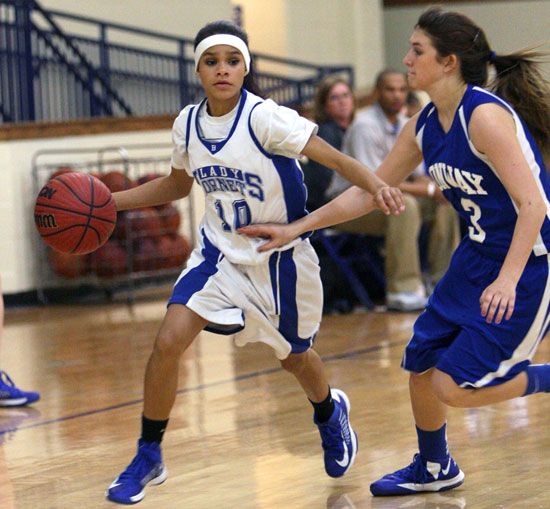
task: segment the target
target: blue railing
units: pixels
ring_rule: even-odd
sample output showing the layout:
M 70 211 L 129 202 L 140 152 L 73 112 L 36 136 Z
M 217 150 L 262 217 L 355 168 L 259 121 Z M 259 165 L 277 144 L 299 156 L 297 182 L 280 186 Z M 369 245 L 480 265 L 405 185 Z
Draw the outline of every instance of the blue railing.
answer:
M 35 0 L 0 0 L 0 118 L 2 122 L 61 120 L 99 116 L 149 115 L 178 112 L 185 104 L 198 101 L 204 94 L 194 71 L 192 40 L 52 10 L 45 11 Z M 291 106 L 300 106 L 312 99 L 317 85 L 322 78 L 331 74 L 343 74 L 353 83 L 353 69 L 348 66 L 323 66 L 256 53 L 253 54 L 259 85 L 267 94 L 279 103 Z M 85 27 L 86 35 L 74 33 L 76 25 Z M 71 33 L 63 28 L 70 24 Z M 275 73 L 274 68 L 284 69 Z

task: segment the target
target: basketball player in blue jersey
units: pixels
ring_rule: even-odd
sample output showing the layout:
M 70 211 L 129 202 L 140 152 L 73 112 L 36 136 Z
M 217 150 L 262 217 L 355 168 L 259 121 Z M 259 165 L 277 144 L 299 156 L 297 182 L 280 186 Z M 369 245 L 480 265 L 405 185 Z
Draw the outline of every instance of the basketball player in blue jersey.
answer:
M 399 184 L 423 159 L 435 182 L 468 225 L 468 233 L 457 249 L 447 272 L 435 288 L 424 312 L 418 318 L 401 364 L 410 374 L 410 392 L 418 437 L 419 452 L 409 466 L 385 476 L 371 485 L 373 495 L 400 495 L 453 489 L 463 483 L 464 475 L 449 453 L 446 437 L 446 407 L 478 407 L 537 392 L 550 392 L 550 364 L 534 365 L 529 363 L 548 328 L 550 295 L 550 185 L 539 147 L 547 147 L 550 139 L 550 94 L 535 65 L 538 54 L 526 50 L 502 56 L 491 51 L 483 31 L 464 15 L 432 8 L 421 15 L 410 40 L 411 48 L 404 59 L 412 88 L 427 91 L 432 102 L 406 124 L 393 149 L 375 173 L 393 186 Z M 352 188 L 332 202 L 290 225 L 249 226 L 240 232 L 270 239 L 260 250 L 277 247 L 307 231 L 351 219 L 372 210 L 372 199 L 364 189 Z M 490 91 L 484 89 L 491 66 L 497 74 Z
M 40 399 L 40 394 L 36 392 L 24 391 L 17 387 L 5 371 L 0 370 L 0 407 L 9 407 L 24 406 L 34 402 Z M 4 301 L 2 293 L 1 277 L 0 280 L 0 339 L 1 341 L 4 323 Z
M 202 329 L 222 334 L 235 334 L 236 345 L 260 341 L 272 347 L 284 368 L 295 376 L 314 407 L 314 420 L 321 434 L 326 471 L 329 476 L 340 477 L 352 466 L 357 452 L 357 437 L 349 422 L 350 401 L 343 391 L 329 387 L 322 361 L 312 348 L 322 313 L 322 291 L 317 257 L 305 234 L 281 249 L 261 253 L 256 249 L 261 242 L 238 234 L 237 228 L 253 223 L 270 222 L 287 223 L 304 216 L 306 195 L 302 173 L 296 158 L 303 154 L 335 170 L 349 180 L 375 194 L 375 202 L 387 214 L 403 210 L 403 199 L 398 189 L 391 188 L 358 162 L 337 151 L 315 135 L 317 126 L 292 110 L 260 97 L 255 81 L 245 32 L 228 22 L 214 22 L 200 30 L 195 40 L 195 67 L 207 97 L 199 104 L 186 107 L 176 119 L 173 128 L 174 149 L 171 175 L 114 195 L 117 210 L 156 205 L 187 196 L 194 181 L 202 187 L 206 195 L 205 214 L 199 228 L 199 244 L 176 283 L 146 371 L 141 436 L 136 457 L 108 488 L 107 497 L 112 501 L 125 504 L 137 503 L 143 498 L 145 484 L 161 484 L 166 477 L 160 445 L 176 395 L 180 357 Z

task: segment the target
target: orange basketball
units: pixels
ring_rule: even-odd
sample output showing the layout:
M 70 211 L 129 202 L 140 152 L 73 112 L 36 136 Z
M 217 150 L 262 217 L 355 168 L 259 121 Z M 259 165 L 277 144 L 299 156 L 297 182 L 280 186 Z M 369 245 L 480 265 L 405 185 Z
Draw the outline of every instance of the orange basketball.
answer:
M 135 242 L 135 248 L 133 260 L 133 270 L 138 272 L 145 271 L 150 271 L 159 268 L 157 247 L 155 242 L 151 238 L 145 237 Z
M 38 231 L 45 242 L 59 252 L 74 254 L 85 254 L 93 251 L 105 243 L 113 231 L 116 220 L 116 208 L 110 191 L 100 180 L 87 174 L 81 173 L 71 173 L 61 175 L 48 181 L 41 190 L 37 198 L 34 211 L 35 224 Z
M 161 220 L 157 211 L 155 208 L 143 208 L 141 209 L 137 209 L 129 210 L 126 215 L 127 219 L 129 222 L 130 232 L 136 237 L 151 237 L 155 238 L 159 236 L 162 230 Z
M 159 174 L 151 173 L 138 178 L 137 182 L 138 186 L 149 182 L 158 178 L 162 177 L 164 175 Z
M 50 175 L 49 179 L 52 179 L 61 175 L 71 173 L 75 171 L 73 168 L 67 166 L 64 166 L 60 167 Z
M 174 253 L 174 259 L 173 257 L 174 266 L 183 266 L 188 259 L 192 251 L 192 246 L 189 239 L 185 236 L 177 234 L 169 236 L 172 238 Z
M 181 217 L 178 209 L 172 204 L 168 204 L 168 205 L 157 211 L 160 217 L 163 233 L 177 233 L 181 222 Z
M 112 192 L 118 192 L 129 189 L 135 187 L 135 183 L 127 177 L 124 173 L 116 171 L 110 171 L 102 176 L 101 180 L 108 188 Z
M 85 274 L 87 268 L 86 265 L 86 258 L 83 256 L 67 254 L 48 248 L 48 253 L 47 257 L 50 265 L 55 273 L 63 277 L 72 279 Z
M 192 250 L 191 242 L 184 236 L 177 234 L 173 234 L 171 235 L 164 235 L 160 238 L 158 246 L 159 255 L 161 267 L 165 268 L 178 267 L 182 267 L 189 257 Z
M 127 273 L 127 254 L 125 249 L 114 240 L 109 240 L 106 244 L 99 249 L 93 256 L 92 268 L 96 273 L 98 277 L 105 278 L 110 278 Z

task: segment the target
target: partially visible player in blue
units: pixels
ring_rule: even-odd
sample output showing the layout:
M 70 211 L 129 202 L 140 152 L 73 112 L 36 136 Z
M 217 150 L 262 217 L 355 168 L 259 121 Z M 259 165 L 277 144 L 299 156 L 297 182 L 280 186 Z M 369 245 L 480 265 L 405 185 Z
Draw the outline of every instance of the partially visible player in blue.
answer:
M 40 394 L 36 392 L 24 391 L 18 388 L 6 372 L 0 370 L 0 407 L 7 407 L 24 406 L 40 399 Z M 0 341 L 2 336 L 4 321 L 4 301 L 2 293 L 1 280 L 0 281 Z
M 335 170 L 346 178 L 375 194 L 378 206 L 387 213 L 403 210 L 403 199 L 398 189 L 391 188 L 361 164 L 334 149 L 316 135 L 317 126 L 292 110 L 260 97 L 255 81 L 245 32 L 228 22 L 214 22 L 201 29 L 195 38 L 195 67 L 207 97 L 200 103 L 184 108 L 173 125 L 174 150 L 171 175 L 114 195 L 117 210 L 162 204 L 187 196 L 194 181 L 206 191 L 205 214 L 199 228 L 199 243 L 176 284 L 146 369 L 142 429 L 136 457 L 108 489 L 107 497 L 114 502 L 133 504 L 143 499 L 145 484 L 161 484 L 166 477 L 160 445 L 176 395 L 179 363 L 182 354 L 202 329 L 224 334 L 236 334 L 235 342 L 241 346 L 248 342 L 261 341 L 273 348 L 283 367 L 295 376 L 314 407 L 314 421 L 321 433 L 326 472 L 333 477 L 341 477 L 352 466 L 357 452 L 357 437 L 349 423 L 349 399 L 343 391 L 329 387 L 322 361 L 312 348 L 322 314 L 322 291 L 317 257 L 306 235 L 283 248 L 260 253 L 256 250 L 261 241 L 238 234 L 236 229 L 247 224 L 272 221 L 286 223 L 306 215 L 303 176 L 296 158 L 303 154 Z
M 455 252 L 446 275 L 438 282 L 425 310 L 416 321 L 413 334 L 403 357 L 402 365 L 410 374 L 410 392 L 418 437 L 419 452 L 411 464 L 371 484 L 373 495 L 397 495 L 453 489 L 463 483 L 464 475 L 450 455 L 446 438 L 447 407 L 478 407 L 537 392 L 550 392 L 550 364 L 536 365 L 529 363 L 548 328 L 550 295 L 550 226 L 549 181 L 539 147 L 547 147 L 550 139 L 550 94 L 536 67 L 536 53 L 525 51 L 501 56 L 492 51 L 482 30 L 464 15 L 432 8 L 422 14 L 410 39 L 411 48 L 404 59 L 411 87 L 428 92 L 432 102 L 408 122 L 390 154 L 377 170 L 378 175 L 393 186 L 404 180 L 423 159 L 433 179 L 468 225 L 468 233 Z M 347 220 L 372 210 L 372 200 L 367 192 L 353 187 L 346 194 L 290 225 L 249 226 L 241 232 L 271 238 L 261 249 L 272 249 L 307 231 Z M 486 88 L 489 68 L 497 73 L 490 92 Z

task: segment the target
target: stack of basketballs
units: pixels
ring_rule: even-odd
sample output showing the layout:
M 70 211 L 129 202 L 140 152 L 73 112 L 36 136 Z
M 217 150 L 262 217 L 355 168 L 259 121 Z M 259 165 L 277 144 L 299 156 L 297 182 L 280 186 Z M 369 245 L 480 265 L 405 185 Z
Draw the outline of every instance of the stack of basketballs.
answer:
M 181 218 L 178 208 L 171 204 L 166 204 L 157 207 L 131 210 L 118 212 L 113 233 L 105 243 L 95 251 L 85 255 L 75 255 L 48 248 L 48 260 L 55 273 L 66 278 L 75 278 L 93 272 L 100 278 L 111 278 L 132 273 L 148 273 L 165 269 L 182 268 L 192 249 L 190 241 L 179 233 Z M 110 171 L 102 175 L 90 174 L 99 179 L 112 193 L 132 188 L 161 176 L 154 174 L 144 176 L 138 179 L 137 183 L 129 179 L 124 173 L 117 171 Z M 61 168 L 52 174 L 51 178 L 75 171 L 69 168 Z

